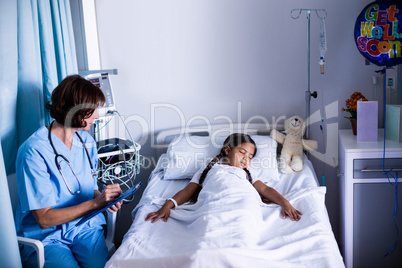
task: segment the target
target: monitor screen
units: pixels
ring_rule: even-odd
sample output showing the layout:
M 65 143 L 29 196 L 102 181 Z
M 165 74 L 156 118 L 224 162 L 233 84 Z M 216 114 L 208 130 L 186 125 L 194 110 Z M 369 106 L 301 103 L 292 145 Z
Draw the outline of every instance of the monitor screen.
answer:
M 96 86 L 100 88 L 104 94 L 105 96 L 106 101 L 104 105 L 103 106 L 98 108 L 99 116 L 100 117 L 102 117 L 106 115 L 108 111 L 112 111 L 116 110 L 116 107 L 113 93 L 109 75 L 107 74 L 102 74 L 100 75 L 96 75 L 86 76 L 85 78 Z

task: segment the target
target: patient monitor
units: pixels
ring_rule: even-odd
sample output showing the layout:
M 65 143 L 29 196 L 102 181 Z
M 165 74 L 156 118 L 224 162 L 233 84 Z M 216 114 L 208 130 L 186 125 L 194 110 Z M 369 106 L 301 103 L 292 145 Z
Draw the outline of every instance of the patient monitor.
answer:
M 101 190 L 107 184 L 119 183 L 122 190 L 130 189 L 134 184 L 136 177 L 140 170 L 140 155 L 139 153 L 141 146 L 133 141 L 129 133 L 131 141 L 119 138 L 117 123 L 113 118 L 116 113 L 125 125 L 124 121 L 116 109 L 115 100 L 110 80 L 109 73 L 94 73 L 84 77 L 90 82 L 101 89 L 105 96 L 106 101 L 103 106 L 98 107 L 99 118 L 93 126 L 91 131 L 97 143 L 98 153 L 98 182 Z M 117 213 L 108 213 L 108 219 L 106 243 L 109 250 L 109 256 L 115 251 L 114 239 Z M 124 199 L 124 201 L 129 202 L 133 200 L 134 196 L 129 199 Z M 110 138 L 111 135 L 116 138 Z
M 105 96 L 106 100 L 104 106 L 98 106 L 99 118 L 95 123 L 91 131 L 97 144 L 98 152 L 98 181 L 105 184 L 119 183 L 122 188 L 129 188 L 134 185 L 135 175 L 139 173 L 140 167 L 139 159 L 140 159 L 139 151 L 141 146 L 134 141 L 128 131 L 123 118 L 121 117 L 116 108 L 115 101 L 109 74 L 107 73 L 95 73 L 84 77 L 90 82 L 101 89 Z M 130 140 L 120 138 L 125 133 L 119 133 L 118 121 L 115 120 L 115 115 L 117 115 L 125 126 L 124 129 L 130 137 Z
M 85 77 L 85 78 L 93 84 L 101 89 L 105 96 L 106 100 L 105 104 L 102 106 L 98 108 L 99 116 L 99 117 L 103 117 L 107 115 L 108 111 L 115 111 L 116 109 L 115 101 L 113 93 L 109 75 L 107 73 L 99 75 L 92 75 Z

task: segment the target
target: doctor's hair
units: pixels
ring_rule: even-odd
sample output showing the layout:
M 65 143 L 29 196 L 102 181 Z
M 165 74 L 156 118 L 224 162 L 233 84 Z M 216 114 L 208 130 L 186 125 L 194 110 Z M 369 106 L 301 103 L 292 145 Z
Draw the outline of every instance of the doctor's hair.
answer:
M 59 123 L 65 126 L 76 128 L 82 128 L 87 126 L 83 119 L 89 118 L 94 112 L 97 107 L 102 106 L 105 102 L 105 97 L 101 89 L 79 75 L 72 75 L 66 77 L 53 91 L 51 97 L 51 101 L 47 102 L 45 107 L 50 111 L 50 115 Z
M 191 199 L 191 201 L 196 202 L 200 191 L 201 191 L 202 187 L 202 185 L 208 173 L 215 164 L 226 157 L 226 150 L 228 147 L 231 149 L 244 143 L 252 143 L 255 149 L 254 155 L 256 155 L 257 151 L 257 147 L 255 142 L 249 135 L 240 133 L 233 133 L 226 138 L 221 149 L 219 154 L 214 157 L 203 171 L 200 177 L 199 184 L 199 186 L 197 190 L 194 194 Z M 242 169 L 245 171 L 248 177 L 249 182 L 252 183 L 252 179 L 251 174 L 247 168 Z

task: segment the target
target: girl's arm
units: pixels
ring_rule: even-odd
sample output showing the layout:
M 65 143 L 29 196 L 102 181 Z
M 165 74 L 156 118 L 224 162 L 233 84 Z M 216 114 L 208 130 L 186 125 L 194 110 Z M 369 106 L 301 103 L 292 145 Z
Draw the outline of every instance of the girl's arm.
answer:
M 158 211 L 149 213 L 146 218 L 145 220 L 147 221 L 152 220 L 151 223 L 153 223 L 162 218 L 165 222 L 167 221 L 170 214 L 170 209 L 174 207 L 174 205 L 173 201 L 169 200 L 168 199 L 165 203 Z M 185 188 L 176 193 L 173 197 L 173 198 L 177 203 L 179 205 L 184 203 L 190 200 L 193 194 L 195 193 L 199 186 L 199 184 L 192 182 L 190 182 Z
M 282 217 L 285 218 L 287 214 L 293 221 L 296 220 L 296 221 L 300 220 L 301 212 L 297 210 L 292 206 L 288 200 L 287 200 L 274 189 L 268 186 L 258 179 L 253 185 L 261 196 L 273 202 L 282 206 Z
M 66 223 L 79 218 L 97 209 L 104 207 L 107 203 L 115 200 L 122 192 L 118 183 L 112 185 L 108 185 L 102 193 L 98 191 L 94 191 L 94 199 L 90 200 L 74 206 L 63 208 L 59 208 L 55 209 L 51 207 L 44 208 L 32 211 L 35 218 L 38 224 L 41 229 L 45 229 L 54 226 Z M 112 209 L 116 209 L 120 205 L 115 204 L 118 205 Z

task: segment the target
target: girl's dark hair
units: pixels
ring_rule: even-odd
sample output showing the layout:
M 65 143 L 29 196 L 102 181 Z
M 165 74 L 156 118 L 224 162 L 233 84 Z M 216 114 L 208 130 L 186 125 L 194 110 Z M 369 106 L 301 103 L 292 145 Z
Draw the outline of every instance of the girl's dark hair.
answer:
M 82 128 L 87 126 L 83 119 L 90 117 L 98 106 L 105 104 L 105 97 L 102 91 L 96 86 L 87 80 L 78 75 L 72 75 L 67 77 L 52 91 L 51 102 L 46 103 L 45 107 L 50 111 L 50 115 L 59 123 L 65 126 L 76 128 Z
M 211 168 L 223 158 L 227 156 L 225 151 L 227 147 L 231 148 L 231 149 L 244 143 L 250 143 L 254 145 L 255 150 L 254 155 L 256 155 L 257 151 L 257 147 L 255 142 L 254 141 L 249 135 L 240 133 L 235 133 L 230 135 L 229 135 L 224 142 L 219 154 L 214 157 L 203 171 L 200 177 L 199 184 L 199 186 L 197 190 L 194 194 L 191 199 L 191 201 L 196 202 L 200 191 L 201 191 L 202 187 L 202 185 L 207 175 Z M 248 169 L 247 168 L 243 169 L 247 174 L 250 182 L 251 184 L 252 182 L 252 178 L 250 173 Z

